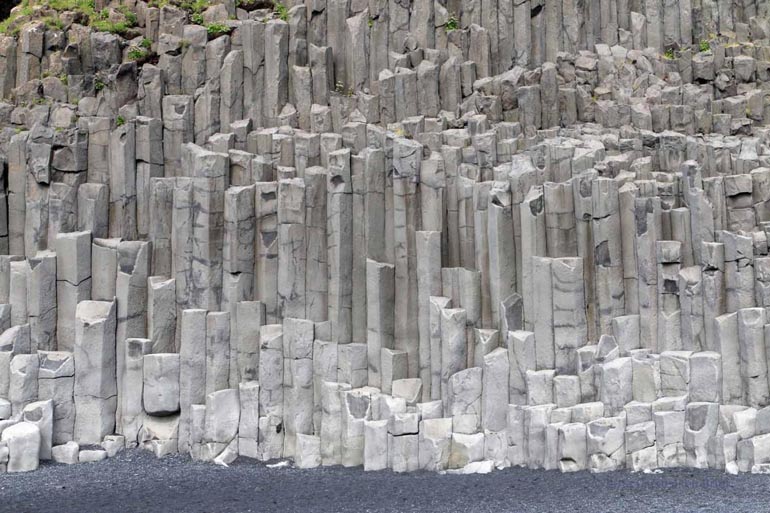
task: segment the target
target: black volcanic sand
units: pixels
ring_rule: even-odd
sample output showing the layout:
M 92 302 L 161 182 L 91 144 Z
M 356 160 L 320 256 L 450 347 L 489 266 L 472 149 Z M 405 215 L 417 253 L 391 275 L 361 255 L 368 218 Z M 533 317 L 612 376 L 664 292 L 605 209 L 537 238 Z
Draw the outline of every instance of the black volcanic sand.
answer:
M 194 513 L 264 512 L 412 512 L 421 513 L 460 511 L 464 512 L 569 513 L 704 512 L 747 513 L 770 512 L 770 475 L 729 476 L 717 471 L 678 469 L 656 474 L 636 474 L 625 471 L 595 475 L 585 472 L 562 474 L 557 471 L 535 471 L 523 469 L 509 469 L 485 475 L 442 475 L 424 472 L 397 474 L 387 471 L 366 473 L 360 468 L 337 467 L 302 470 L 291 468 L 270 468 L 251 460 L 238 461 L 228 468 L 192 462 L 187 457 L 175 456 L 157 460 L 148 452 L 132 449 L 104 462 L 68 466 L 45 463 L 38 472 L 0 475 L 0 512 L 27 513 L 175 512 Z

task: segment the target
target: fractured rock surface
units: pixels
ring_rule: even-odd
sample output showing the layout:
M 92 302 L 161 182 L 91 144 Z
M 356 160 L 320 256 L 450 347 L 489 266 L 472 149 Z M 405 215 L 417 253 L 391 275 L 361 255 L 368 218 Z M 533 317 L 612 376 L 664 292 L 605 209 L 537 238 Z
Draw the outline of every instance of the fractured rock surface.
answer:
M 63 18 L 63 30 L 32 20 L 0 43 L 0 471 L 34 471 L 41 459 L 69 463 L 101 461 L 125 447 L 141 447 L 159 456 L 177 452 L 225 466 L 241 456 L 262 460 L 291 458 L 298 467 L 363 466 L 364 470 L 485 472 L 509 466 L 596 472 L 681 467 L 764 473 L 770 464 L 770 128 L 770 10 L 764 2 L 434 1 L 397 2 L 289 1 L 282 15 L 221 0 L 194 16 L 171 3 L 160 8 L 142 0 L 131 2 L 137 25 L 119 37 Z

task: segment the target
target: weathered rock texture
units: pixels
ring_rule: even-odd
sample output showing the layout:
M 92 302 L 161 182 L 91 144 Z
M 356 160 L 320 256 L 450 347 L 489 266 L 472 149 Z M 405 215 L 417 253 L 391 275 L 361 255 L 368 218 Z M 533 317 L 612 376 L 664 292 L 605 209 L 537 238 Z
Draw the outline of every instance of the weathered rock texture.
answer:
M 240 455 L 263 460 L 287 457 L 303 468 L 339 464 L 367 469 L 488 471 L 490 467 L 523 466 L 570 471 L 685 467 L 764 472 L 770 463 L 770 253 L 770 100 L 770 15 L 766 2 L 458 0 L 288 2 L 285 19 L 222 0 L 203 12 L 204 22 L 225 24 L 224 35 L 196 24 L 183 9 L 128 1 L 138 17 L 135 40 L 92 31 L 63 15 L 64 31 L 32 22 L 0 45 L 0 253 L 0 469 L 11 472 L 36 469 L 38 460 L 97 461 L 124 447 L 142 446 L 160 456 L 178 451 L 226 466 Z M 131 61 L 143 37 L 150 41 L 153 58 Z

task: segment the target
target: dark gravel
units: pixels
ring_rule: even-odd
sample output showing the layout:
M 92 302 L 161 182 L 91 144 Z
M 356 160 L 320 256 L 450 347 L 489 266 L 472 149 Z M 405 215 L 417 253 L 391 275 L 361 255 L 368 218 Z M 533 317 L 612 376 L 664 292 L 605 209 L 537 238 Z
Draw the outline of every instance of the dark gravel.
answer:
M 362 469 L 328 468 L 305 470 L 289 468 L 270 468 L 250 460 L 237 462 L 228 468 L 192 462 L 186 457 L 168 457 L 158 461 L 148 452 L 132 450 L 104 462 L 71 466 L 47 464 L 34 473 L 0 475 L 0 512 L 27 513 L 173 512 L 196 513 L 258 512 L 447 512 L 452 511 L 538 513 L 563 512 L 579 513 L 710 512 L 741 513 L 770 512 L 770 476 L 754 475 L 729 476 L 717 471 L 672 470 L 659 474 L 633 474 L 625 471 L 596 475 L 585 472 L 569 474 L 521 469 L 510 469 L 489 474 L 464 476 L 427 473 L 396 474 L 389 472 L 364 473 Z

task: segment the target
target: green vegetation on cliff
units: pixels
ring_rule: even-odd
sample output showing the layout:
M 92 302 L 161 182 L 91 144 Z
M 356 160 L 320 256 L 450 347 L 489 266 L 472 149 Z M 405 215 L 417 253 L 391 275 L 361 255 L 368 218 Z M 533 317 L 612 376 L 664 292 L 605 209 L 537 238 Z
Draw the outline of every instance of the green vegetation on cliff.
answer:
M 111 6 L 97 11 L 94 0 L 21 0 L 6 19 L 0 22 L 0 34 L 16 36 L 24 25 L 30 22 L 42 22 L 50 29 L 64 29 L 71 23 L 77 23 L 91 27 L 98 31 L 113 33 L 128 37 L 137 37 L 137 16 L 130 7 L 114 1 Z M 158 8 L 172 6 L 186 11 L 190 22 L 206 27 L 211 38 L 230 32 L 230 28 L 221 23 L 205 23 L 204 12 L 214 4 L 209 0 L 147 0 L 147 6 Z M 276 17 L 288 22 L 289 10 L 282 2 L 274 0 L 236 0 L 237 7 L 248 11 L 259 9 L 272 9 Z M 67 16 L 61 15 L 68 12 Z
M 125 34 L 136 25 L 137 21 L 136 15 L 126 6 L 120 6 L 114 9 L 104 9 L 97 12 L 95 8 L 94 0 L 22 0 L 18 6 L 12 10 L 10 16 L 0 24 L 0 34 L 17 35 L 23 25 L 31 21 L 39 21 L 45 23 L 48 28 L 61 30 L 64 26 L 64 21 L 58 15 L 67 12 L 72 13 L 72 20 L 76 22 L 94 27 L 96 30 L 120 34 Z

